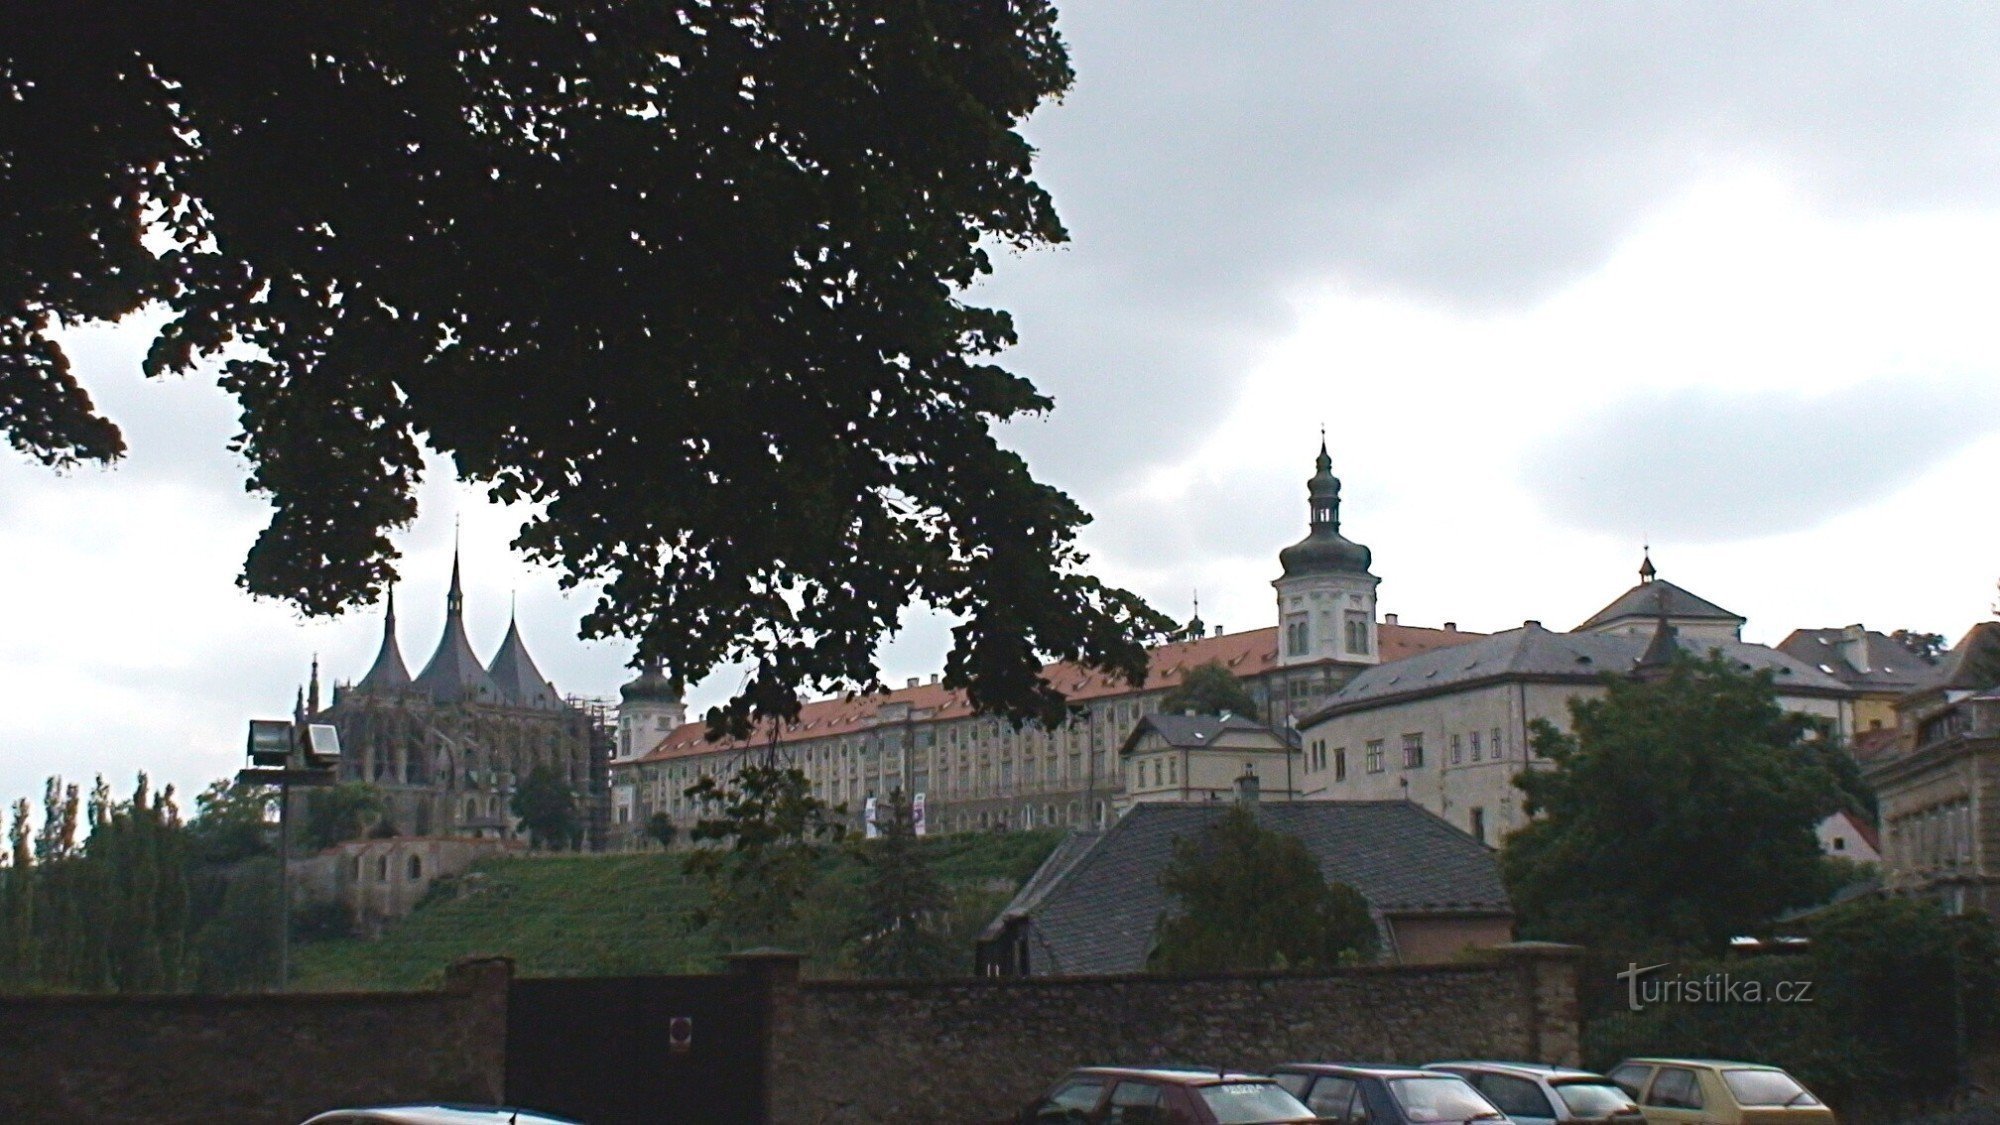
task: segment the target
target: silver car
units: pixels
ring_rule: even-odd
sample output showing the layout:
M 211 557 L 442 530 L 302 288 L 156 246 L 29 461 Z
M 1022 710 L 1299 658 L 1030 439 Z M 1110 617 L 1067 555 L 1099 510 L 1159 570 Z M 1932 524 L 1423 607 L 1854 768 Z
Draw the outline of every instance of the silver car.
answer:
M 571 1119 L 510 1107 L 452 1104 L 405 1104 L 333 1110 L 313 1116 L 303 1125 L 583 1125 Z
M 1607 1077 L 1587 1071 L 1536 1064 L 1486 1061 L 1456 1061 L 1431 1064 L 1425 1068 L 1461 1075 L 1518 1125 L 1641 1125 L 1644 1116 L 1629 1094 Z

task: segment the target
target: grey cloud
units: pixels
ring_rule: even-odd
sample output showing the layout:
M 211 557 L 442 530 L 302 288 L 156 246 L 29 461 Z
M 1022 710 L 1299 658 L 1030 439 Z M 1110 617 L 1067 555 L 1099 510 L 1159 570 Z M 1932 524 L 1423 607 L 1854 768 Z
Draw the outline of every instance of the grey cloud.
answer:
M 1834 517 L 1890 496 L 1992 429 L 2000 416 L 2000 388 L 1972 383 L 1917 385 L 1879 381 L 1814 398 L 1782 393 L 1739 394 L 1697 389 L 1623 399 L 1549 442 L 1524 465 L 1523 482 L 1552 517 L 1575 528 L 1688 543 L 1725 542 L 1810 529 Z
M 1038 466 L 1060 477 L 1108 482 L 1160 460 L 1234 398 L 1242 356 L 1185 348 L 1176 341 L 1279 332 L 1287 285 L 1328 277 L 1472 310 L 1529 304 L 1601 264 L 1638 219 L 1704 175 L 1750 163 L 1778 170 L 1823 207 L 1845 213 L 2000 201 L 2000 10 L 1976 6 L 1443 4 L 1260 4 L 1253 7 L 1149 1 L 1065 4 L 1062 23 L 1080 78 L 1070 99 L 1037 115 L 1029 132 L 1044 153 L 1040 170 L 1076 240 L 1068 250 L 1010 260 L 981 295 L 1016 311 L 1024 342 L 1009 361 L 1058 398 L 1057 417 L 1018 436 Z

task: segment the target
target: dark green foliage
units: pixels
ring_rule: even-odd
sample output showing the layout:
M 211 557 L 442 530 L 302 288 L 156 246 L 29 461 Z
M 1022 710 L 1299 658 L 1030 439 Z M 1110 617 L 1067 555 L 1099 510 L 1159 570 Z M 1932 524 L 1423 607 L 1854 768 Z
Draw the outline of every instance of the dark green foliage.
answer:
M 1230 714 L 1255 718 L 1258 712 L 1256 703 L 1239 679 L 1220 661 L 1209 661 L 1186 672 L 1180 684 L 1161 698 L 1160 709 L 1163 713 L 1177 714 L 1192 710 L 1199 714 L 1213 715 Z
M 689 834 L 692 842 L 719 846 L 699 847 L 687 859 L 688 870 L 707 883 L 713 921 L 726 939 L 745 947 L 773 944 L 789 928 L 802 895 L 813 880 L 816 863 L 828 845 L 843 835 L 834 810 L 811 794 L 811 784 L 802 771 L 774 766 L 746 765 L 726 787 L 707 777 L 685 791 L 687 796 L 702 804 L 707 813 Z
M 670 848 L 679 834 L 670 814 L 663 812 L 656 812 L 649 818 L 645 831 L 645 835 L 663 848 Z
M 344 782 L 336 785 L 305 790 L 302 802 L 304 815 L 302 824 L 294 823 L 294 855 L 323 850 L 347 841 L 363 838 L 384 821 L 385 802 L 379 790 L 364 782 Z M 389 835 L 395 835 L 392 825 Z
M 577 848 L 582 836 L 583 823 L 574 792 L 556 769 L 546 764 L 534 766 L 510 799 L 510 809 L 528 831 L 532 847 L 542 850 L 564 850 Z
M 877 646 L 911 605 L 943 606 L 961 617 L 943 681 L 983 709 L 1059 724 L 1065 700 L 1039 673 L 1044 660 L 1072 659 L 1140 679 L 1146 639 L 1170 625 L 1132 596 L 1083 575 L 1075 535 L 1088 516 L 996 441 L 997 426 L 1052 406 L 1030 383 L 991 362 L 1015 337 L 1009 316 L 960 299 L 991 266 L 991 247 L 1030 247 L 1066 238 L 1016 125 L 1073 81 L 1048 0 L 556 4 L 217 3 L 8 4 L 0 75 L 0 438 L 54 466 L 120 457 L 124 440 L 95 410 L 48 331 L 54 324 L 117 318 L 155 301 L 169 313 L 145 365 L 152 375 L 186 371 L 234 346 L 219 381 L 242 407 L 237 448 L 273 512 L 240 577 L 246 588 L 322 615 L 377 597 L 395 573 L 389 531 L 412 521 L 425 444 L 497 499 L 533 510 L 515 545 L 603 595 L 582 624 L 586 636 L 630 635 L 680 683 L 736 660 L 753 669 L 743 693 L 710 721 L 741 733 L 754 715 L 795 715 L 801 693 L 875 687 Z
M 1372 960 L 1380 941 L 1365 900 L 1347 884 L 1327 884 L 1309 850 L 1295 837 L 1263 828 L 1249 808 L 1238 804 L 1195 839 L 1178 839 L 1160 880 L 1175 904 L 1160 921 L 1149 968 L 1156 972 L 1185 973 L 1282 968 L 1315 968 Z
M 205 992 L 255 991 L 270 987 L 278 977 L 278 861 L 273 854 L 246 859 L 212 880 L 205 918 L 193 940 L 198 966 L 195 988 Z
M 1936 1103 L 1963 1089 L 1969 1049 L 1994 1042 L 2000 1001 L 2000 953 L 1991 922 L 1981 915 L 1949 917 L 1927 900 L 1876 898 L 1845 903 L 1816 916 L 1806 929 L 1811 942 L 1807 954 L 1678 963 L 1665 970 L 1690 979 L 1723 972 L 1738 981 L 1758 981 L 1767 997 L 1779 982 L 1811 981 L 1809 1003 L 1665 1003 L 1599 1017 L 1586 1026 L 1585 1064 L 1604 1067 L 1636 1054 L 1752 1059 L 1784 1066 L 1850 1118 L 1891 1119 L 1914 1107 Z
M 1573 941 L 1619 954 L 1680 947 L 1716 952 L 1732 937 L 1757 932 L 1784 910 L 1821 902 L 1834 888 L 1814 831 L 1818 822 L 1839 806 L 1840 794 L 1823 753 L 1813 745 L 1815 723 L 1779 708 L 1769 671 L 1746 674 L 1720 655 L 1676 661 L 1664 677 L 1651 681 L 1607 677 L 1607 696 L 1570 702 L 1573 735 L 1542 721 L 1533 725 L 1533 746 L 1552 768 L 1523 772 L 1517 779 L 1534 820 L 1509 836 L 1502 857 L 1503 873 L 1525 937 Z
M 195 862 L 226 866 L 254 856 L 271 854 L 275 848 L 277 794 L 267 786 L 243 786 L 226 779 L 214 782 L 196 798 L 197 815 L 188 825 L 190 850 Z
M 855 938 L 855 962 L 863 976 L 909 978 L 944 975 L 967 961 L 966 950 L 953 948 L 940 923 L 952 902 L 948 891 L 932 869 L 927 854 L 916 845 L 909 800 L 897 788 L 878 809 L 879 838 L 859 842 L 855 852 L 864 872 L 861 924 Z

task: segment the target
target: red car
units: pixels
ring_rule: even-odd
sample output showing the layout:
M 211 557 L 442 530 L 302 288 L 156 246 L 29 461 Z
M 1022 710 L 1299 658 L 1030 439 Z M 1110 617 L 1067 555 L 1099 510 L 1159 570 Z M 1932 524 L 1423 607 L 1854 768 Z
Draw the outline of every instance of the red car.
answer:
M 1089 1067 L 1076 1069 L 1013 1119 L 1010 1125 L 1273 1125 L 1317 1122 L 1319 1118 L 1269 1077 L 1210 1069 Z

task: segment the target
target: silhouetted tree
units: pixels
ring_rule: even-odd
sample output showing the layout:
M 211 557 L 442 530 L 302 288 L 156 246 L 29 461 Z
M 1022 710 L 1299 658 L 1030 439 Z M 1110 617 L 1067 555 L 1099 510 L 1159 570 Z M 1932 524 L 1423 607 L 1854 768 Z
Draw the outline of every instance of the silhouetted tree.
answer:
M 1188 711 L 1209 715 L 1233 714 L 1254 718 L 1258 712 L 1257 704 L 1240 680 L 1220 661 L 1210 661 L 1188 670 L 1179 685 L 1162 696 L 1160 702 L 1160 712 L 1176 715 Z
M 534 767 L 516 790 L 510 801 L 510 809 L 527 830 L 533 847 L 544 849 L 575 848 L 582 837 L 583 825 L 574 793 L 565 779 L 551 766 L 543 764 Z

